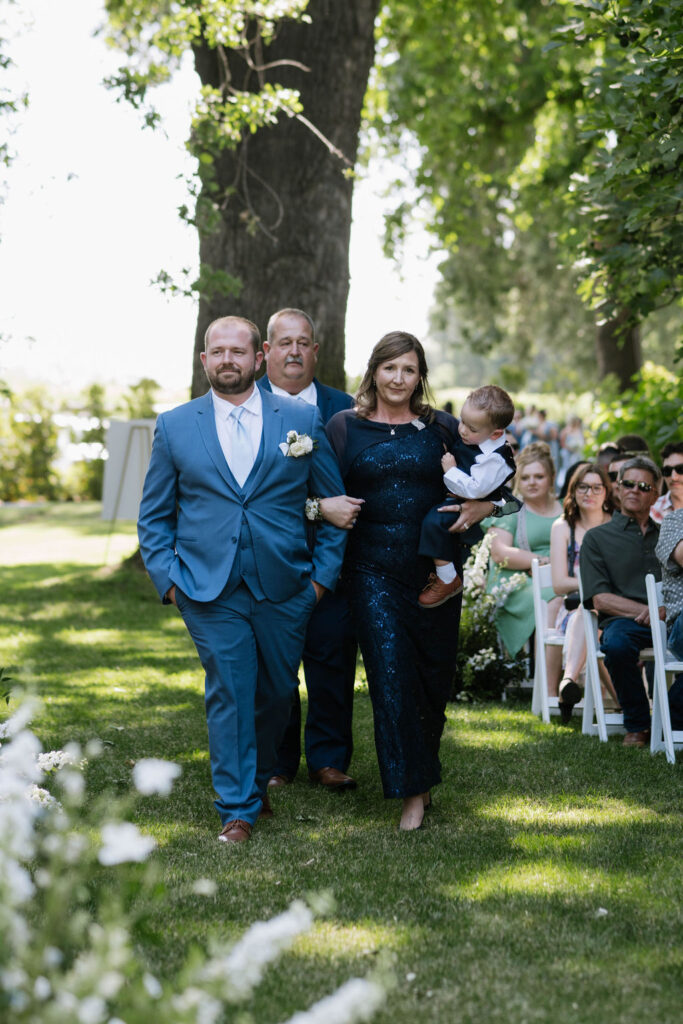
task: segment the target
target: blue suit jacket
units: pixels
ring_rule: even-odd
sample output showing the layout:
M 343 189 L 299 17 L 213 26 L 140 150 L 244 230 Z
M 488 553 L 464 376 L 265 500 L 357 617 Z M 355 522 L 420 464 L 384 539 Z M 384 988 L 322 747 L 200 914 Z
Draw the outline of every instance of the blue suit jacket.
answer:
M 316 387 L 317 397 L 317 403 L 324 425 L 336 413 L 344 409 L 353 407 L 355 403 L 353 398 L 345 392 L 320 383 L 315 377 L 313 381 Z M 257 382 L 261 390 L 272 394 L 271 385 L 266 373 Z
M 208 602 L 218 597 L 228 580 L 237 551 L 243 518 L 251 532 L 260 583 L 268 600 L 280 602 L 300 591 L 309 577 L 333 590 L 341 567 L 347 533 L 326 523 L 320 524 L 315 551 L 311 554 L 306 542 L 304 503 L 308 495 L 331 496 L 343 493 L 343 483 L 317 408 L 292 399 L 281 398 L 262 389 L 263 419 L 263 459 L 241 492 L 230 472 L 218 440 L 211 392 L 158 417 L 151 456 L 141 500 L 138 530 L 142 556 L 150 576 L 162 599 L 174 583 L 194 600 Z M 290 430 L 310 435 L 318 445 L 310 454 L 297 458 L 284 455 L 279 447 Z

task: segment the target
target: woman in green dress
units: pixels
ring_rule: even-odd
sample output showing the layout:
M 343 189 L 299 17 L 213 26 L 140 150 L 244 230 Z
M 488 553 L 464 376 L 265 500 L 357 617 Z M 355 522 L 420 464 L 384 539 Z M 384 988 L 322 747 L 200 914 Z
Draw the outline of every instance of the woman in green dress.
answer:
M 535 442 L 526 446 L 516 459 L 517 470 L 514 482 L 515 493 L 524 502 L 520 512 L 494 520 L 490 530 L 492 567 L 489 573 L 488 590 L 519 572 L 529 573 L 529 580 L 512 592 L 497 613 L 496 626 L 509 654 L 514 655 L 522 648 L 534 630 L 534 616 L 531 577 L 532 560 L 537 557 L 541 564 L 549 563 L 551 526 L 563 510 L 554 491 L 555 469 L 548 445 L 543 442 Z M 549 646 L 546 650 L 548 672 L 549 694 L 556 695 L 561 671 L 561 648 Z M 549 602 L 548 621 L 554 622 L 562 598 L 555 597 L 552 588 L 545 588 L 543 598 Z

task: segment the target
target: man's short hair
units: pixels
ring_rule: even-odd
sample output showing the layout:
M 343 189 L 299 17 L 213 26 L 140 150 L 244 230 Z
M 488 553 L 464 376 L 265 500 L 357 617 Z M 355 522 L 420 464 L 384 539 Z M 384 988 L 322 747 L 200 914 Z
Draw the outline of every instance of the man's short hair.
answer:
M 618 438 L 616 442 L 621 451 L 631 455 L 642 454 L 649 456 L 650 452 L 647 440 L 640 435 L 634 434 L 626 434 Z
M 649 472 L 652 476 L 655 483 L 659 483 L 661 479 L 661 471 L 654 461 L 646 456 L 637 455 L 628 459 L 620 465 L 618 472 L 618 481 L 620 482 L 627 471 L 631 469 L 636 469 Z
M 311 329 L 312 339 L 315 343 L 315 325 L 310 315 L 304 311 L 296 308 L 288 307 L 279 310 L 271 315 L 268 322 L 266 336 L 269 343 L 272 343 L 272 336 L 277 320 L 284 315 L 290 315 L 297 316 L 305 320 L 309 325 Z
M 505 390 L 495 385 L 486 385 L 472 391 L 465 400 L 477 409 L 485 412 L 494 429 L 505 429 L 513 420 L 515 409 L 511 398 Z
M 663 460 L 674 454 L 683 454 L 683 441 L 668 442 L 660 451 L 660 458 Z
M 249 329 L 252 343 L 256 354 L 261 348 L 261 338 L 259 329 L 256 324 L 246 318 L 238 316 L 224 316 L 213 320 L 208 326 L 205 332 L 204 339 L 204 348 L 206 352 L 210 334 L 213 328 L 218 324 L 229 323 L 241 324 Z

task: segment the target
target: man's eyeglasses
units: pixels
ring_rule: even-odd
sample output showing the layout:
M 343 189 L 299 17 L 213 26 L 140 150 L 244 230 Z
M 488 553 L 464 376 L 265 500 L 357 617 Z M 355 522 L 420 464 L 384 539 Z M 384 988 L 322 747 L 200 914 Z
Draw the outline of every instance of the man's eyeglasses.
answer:
M 596 495 L 600 493 L 605 489 L 603 484 L 592 484 L 594 485 L 580 483 L 576 487 L 576 492 L 583 495 L 591 493 Z
M 620 482 L 620 486 L 628 490 L 636 488 L 639 491 L 647 493 L 653 490 L 653 485 L 640 481 L 622 479 Z
M 672 465 L 664 466 L 662 469 L 663 477 L 668 478 L 674 473 L 679 476 L 683 476 L 683 463 L 680 463 Z
M 609 471 L 608 474 L 609 480 L 612 482 L 616 482 L 618 479 L 618 471 Z

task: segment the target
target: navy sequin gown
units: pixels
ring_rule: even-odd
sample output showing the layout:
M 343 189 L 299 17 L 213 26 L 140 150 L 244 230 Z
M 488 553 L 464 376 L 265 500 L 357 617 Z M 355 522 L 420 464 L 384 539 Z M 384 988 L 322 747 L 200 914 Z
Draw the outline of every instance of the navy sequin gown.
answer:
M 433 564 L 418 555 L 421 521 L 428 510 L 443 499 L 443 473 L 439 462 L 445 447 L 437 425 L 421 421 L 393 426 L 358 418 L 351 410 L 334 416 L 326 429 L 339 458 L 347 495 L 366 499 L 347 545 L 341 584 L 350 600 L 366 672 L 373 709 L 376 748 L 385 797 L 409 797 L 423 793 L 441 781 L 439 751 L 456 654 L 461 598 L 457 597 L 434 609 L 424 610 L 417 602 Z

